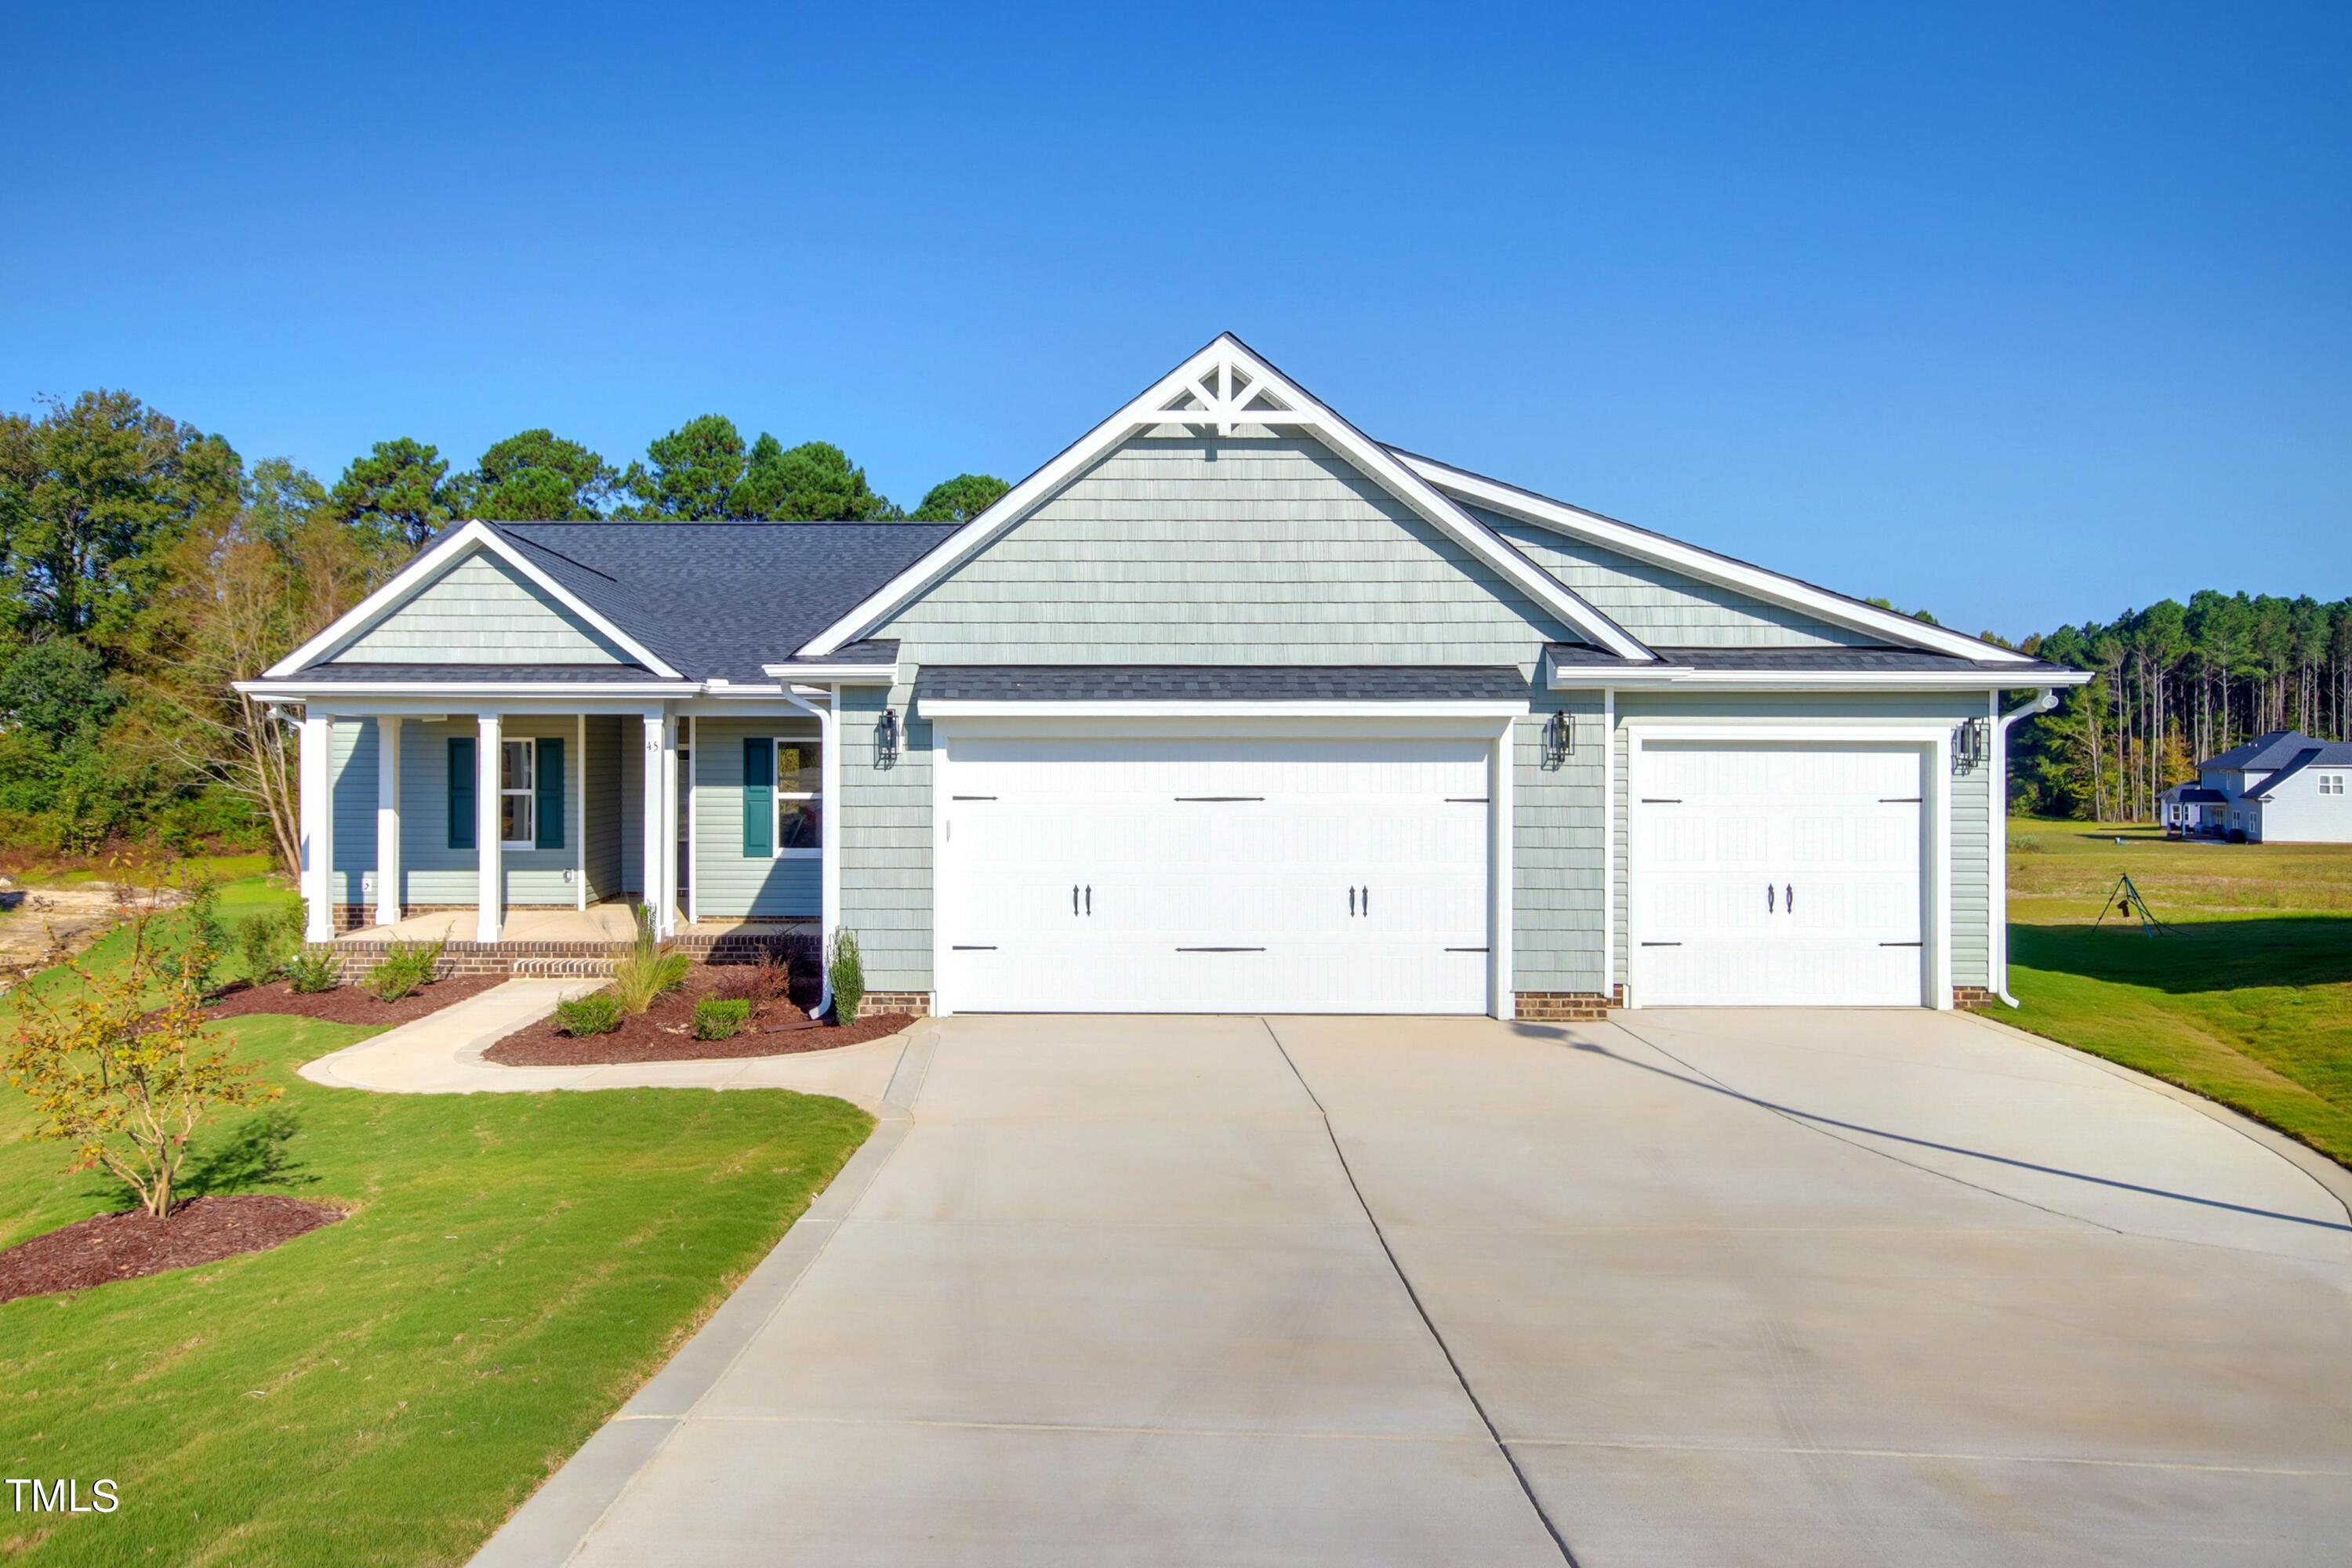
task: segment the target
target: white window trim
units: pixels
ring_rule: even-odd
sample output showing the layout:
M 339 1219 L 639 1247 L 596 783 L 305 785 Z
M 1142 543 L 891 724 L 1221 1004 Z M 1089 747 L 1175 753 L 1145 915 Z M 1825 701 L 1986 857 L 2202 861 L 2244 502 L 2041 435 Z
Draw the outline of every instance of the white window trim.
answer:
M 830 829 L 823 785 L 824 744 L 822 734 L 814 741 L 804 735 L 772 737 L 771 770 L 772 773 L 771 797 L 772 859 L 818 859 L 824 854 L 824 839 Z M 803 749 L 812 743 L 819 746 L 819 788 L 813 791 L 785 791 L 782 786 L 781 752 L 786 745 Z M 788 801 L 818 801 L 820 844 L 814 847 L 785 847 L 783 805 Z
M 537 813 L 536 742 L 534 738 L 501 737 L 499 821 L 504 821 L 504 800 L 509 796 L 521 796 L 526 802 L 524 819 L 530 828 L 530 837 L 517 839 L 500 837 L 501 849 L 535 850 Z M 510 746 L 523 749 L 531 783 L 522 789 L 506 786 L 505 752 Z

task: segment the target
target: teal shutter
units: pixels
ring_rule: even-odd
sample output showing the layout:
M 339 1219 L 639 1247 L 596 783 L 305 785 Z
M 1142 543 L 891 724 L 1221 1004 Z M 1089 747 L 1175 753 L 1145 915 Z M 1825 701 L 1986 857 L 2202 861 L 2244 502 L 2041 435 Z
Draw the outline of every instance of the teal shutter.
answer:
M 447 739 L 447 847 L 468 850 L 476 847 L 477 816 L 476 795 L 476 741 L 473 737 L 453 736 Z
M 766 738 L 746 738 L 743 743 L 743 782 L 741 793 L 742 853 L 746 858 L 769 858 L 773 857 L 773 742 Z
M 541 737 L 536 741 L 535 786 L 536 792 L 536 847 L 542 849 L 560 849 L 565 847 L 566 804 L 564 773 L 564 742 L 561 737 Z

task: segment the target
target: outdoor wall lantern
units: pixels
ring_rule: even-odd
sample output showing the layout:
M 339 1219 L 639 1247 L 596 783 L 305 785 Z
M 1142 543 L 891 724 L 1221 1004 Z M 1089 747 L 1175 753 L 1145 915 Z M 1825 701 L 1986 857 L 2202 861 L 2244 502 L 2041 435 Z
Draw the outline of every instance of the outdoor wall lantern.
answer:
M 1954 731 L 1953 767 L 1956 773 L 1971 773 L 1986 760 L 1989 723 L 1984 718 L 1972 718 L 1961 723 Z
M 1554 768 L 1560 767 L 1574 752 L 1574 728 L 1569 714 L 1564 710 L 1555 710 L 1547 721 L 1544 731 L 1545 755 L 1548 766 Z
M 894 765 L 898 757 L 900 736 L 900 725 L 894 709 L 887 707 L 876 722 L 875 738 L 875 758 L 877 768 L 887 768 Z

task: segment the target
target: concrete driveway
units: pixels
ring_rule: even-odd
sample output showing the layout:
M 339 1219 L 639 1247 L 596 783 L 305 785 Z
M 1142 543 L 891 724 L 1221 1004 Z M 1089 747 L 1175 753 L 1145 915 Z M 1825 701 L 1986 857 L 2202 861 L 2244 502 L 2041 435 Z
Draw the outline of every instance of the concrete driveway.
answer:
M 883 1130 L 742 1291 L 489 1545 L 482 1563 L 1513 1564 L 2299 1563 L 2333 1559 L 2352 1533 L 2352 1228 L 2342 1202 L 2266 1138 L 2094 1062 L 1965 1017 L 1913 1013 L 1644 1013 L 1570 1028 L 1464 1020 L 965 1017 L 930 1026 L 902 1061 Z

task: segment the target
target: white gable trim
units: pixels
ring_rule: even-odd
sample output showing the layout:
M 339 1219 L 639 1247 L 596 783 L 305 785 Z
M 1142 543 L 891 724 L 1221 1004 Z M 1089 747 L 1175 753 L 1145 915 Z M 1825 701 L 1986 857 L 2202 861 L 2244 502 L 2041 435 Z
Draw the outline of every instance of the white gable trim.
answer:
M 486 523 L 476 519 L 449 533 L 396 574 L 389 582 L 304 645 L 263 673 L 266 679 L 279 679 L 292 676 L 376 624 L 467 556 L 483 549 L 491 552 L 655 673 L 674 679 L 683 679 L 681 673 L 561 584 Z
M 1980 660 L 2030 662 L 2029 657 L 1949 629 L 1936 626 L 1762 568 L 1693 546 L 1414 454 L 1398 451 L 1393 454 L 1410 469 L 1439 489 L 1509 516 L 1770 602 L 1802 610 L 1832 623 L 1885 637 L 1890 641 Z
M 1565 626 L 1624 658 L 1646 661 L 1655 658 L 1647 647 L 1462 509 L 1400 460 L 1278 372 L 1227 332 L 1175 368 L 796 651 L 801 659 L 818 659 L 868 634 L 1019 521 L 1095 461 L 1139 432 L 1171 426 L 1211 426 L 1226 435 L 1241 426 L 1298 430 L 1316 437 L 1412 510 L 1490 565 Z

